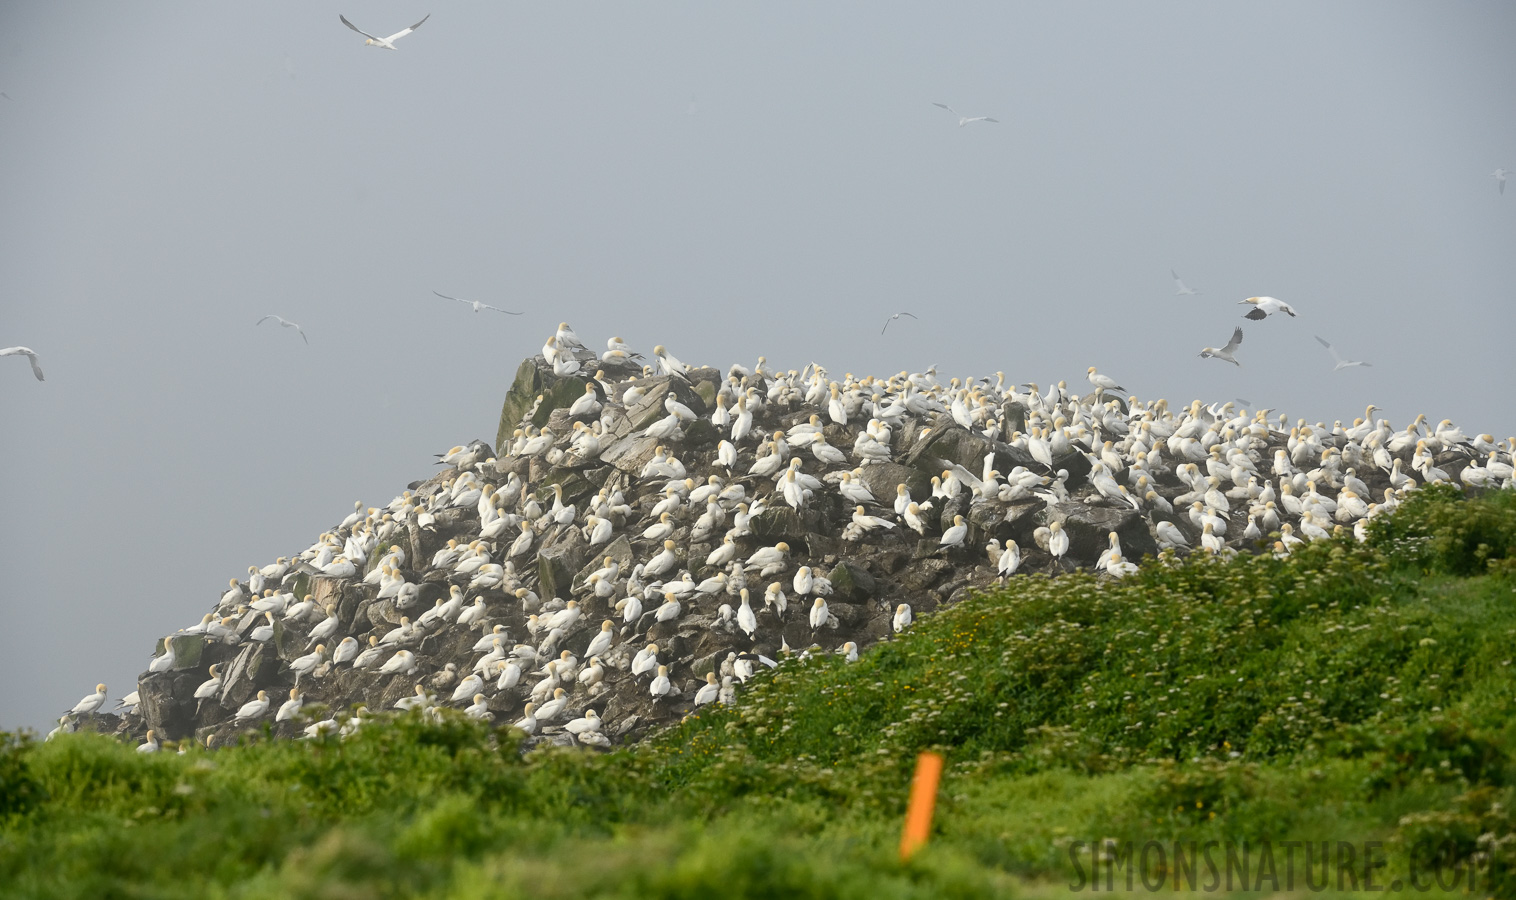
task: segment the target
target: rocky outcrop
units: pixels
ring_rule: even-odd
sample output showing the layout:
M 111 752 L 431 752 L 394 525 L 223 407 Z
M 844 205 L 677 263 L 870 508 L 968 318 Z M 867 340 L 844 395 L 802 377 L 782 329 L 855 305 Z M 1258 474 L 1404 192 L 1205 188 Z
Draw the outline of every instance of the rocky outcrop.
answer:
M 1179 553 L 1200 552 L 1206 514 L 1225 552 L 1287 546 L 1298 531 L 1354 526 L 1403 471 L 1456 478 L 1475 453 L 1455 440 L 1388 451 L 1387 427 L 1293 429 L 1195 403 L 1185 414 L 1101 397 L 937 384 L 934 374 L 830 383 L 821 368 L 781 374 L 703 369 L 660 375 L 614 358 L 593 379 L 538 358 L 523 362 L 505 399 L 497 442 L 454 448 L 445 469 L 382 506 L 356 513 L 305 550 L 233 585 L 202 624 L 171 635 L 154 652 L 174 659 L 139 678 L 140 703 L 124 716 L 77 716 L 74 726 L 220 743 L 271 724 L 275 735 L 292 737 L 340 709 L 389 709 L 409 697 L 515 723 L 535 693 L 539 706 L 562 686 L 563 711 L 536 726 L 536 740 L 573 742 L 562 725 L 595 711 L 601 746 L 630 741 L 716 695 L 728 701 L 750 671 L 790 652 L 833 652 L 850 642 L 862 649 L 891 636 L 900 604 L 918 616 L 996 582 L 1002 547 L 1020 554 L 1014 577 L 1100 566 L 1114 577 L 1179 536 Z M 666 692 L 653 694 L 655 669 L 633 674 L 633 660 L 653 647 L 669 678 Z M 275 712 L 294 692 L 305 714 L 274 723 Z M 367 667 L 333 655 L 380 647 Z M 1366 509 L 1347 517 L 1325 507 L 1357 508 L 1356 482 Z M 483 685 L 450 699 L 477 669 Z M 745 626 L 740 596 L 745 586 L 754 617 Z M 262 691 L 268 707 L 237 717 Z M 962 540 L 942 543 L 961 521 Z M 678 613 L 661 604 L 677 590 Z M 204 690 L 213 665 L 220 681 Z M 1293 511 L 1303 494 L 1311 512 Z M 581 350 L 579 365 L 598 365 Z

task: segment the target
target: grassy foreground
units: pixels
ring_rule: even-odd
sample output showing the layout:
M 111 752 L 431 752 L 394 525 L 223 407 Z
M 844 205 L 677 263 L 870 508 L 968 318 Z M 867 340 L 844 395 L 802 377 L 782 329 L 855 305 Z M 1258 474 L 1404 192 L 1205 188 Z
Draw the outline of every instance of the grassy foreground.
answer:
M 127 897 L 1035 897 L 1089 893 L 1097 864 L 1100 890 L 1217 893 L 1350 896 L 1399 883 L 1403 895 L 1516 897 L 1516 717 L 1516 494 L 1462 500 L 1453 490 L 1428 490 L 1373 526 L 1366 544 L 1346 538 L 1302 547 L 1293 556 L 1146 562 L 1140 575 L 1118 582 L 1084 576 L 1019 578 L 1001 592 L 960 603 L 848 666 L 834 657 L 791 662 L 750 682 L 736 708 L 707 710 L 641 747 L 607 754 L 561 751 L 519 754 L 511 733 L 455 718 L 430 726 L 414 716 L 366 727 L 347 741 L 255 744 L 212 752 L 139 754 L 106 738 L 69 734 L 47 744 L 0 733 L 0 896 Z M 926 748 L 948 756 L 931 844 L 906 865 L 895 857 L 914 754 Z M 1249 873 L 1227 867 L 1228 842 Z

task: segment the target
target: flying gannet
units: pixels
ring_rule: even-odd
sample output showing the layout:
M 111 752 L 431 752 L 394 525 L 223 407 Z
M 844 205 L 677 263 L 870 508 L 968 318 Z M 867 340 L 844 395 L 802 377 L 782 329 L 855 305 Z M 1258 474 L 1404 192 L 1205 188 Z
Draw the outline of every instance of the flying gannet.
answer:
M 293 328 L 300 333 L 303 340 L 308 344 L 308 339 L 299 325 L 295 323 L 288 321 L 277 315 L 270 314 L 261 318 L 255 325 L 260 325 L 265 321 L 269 319 L 275 319 L 282 327 L 289 328 Z
M 384 38 L 369 34 L 356 27 L 340 13 L 338 18 L 349 28 L 367 38 L 365 44 L 379 47 L 385 49 L 394 50 L 398 49 L 393 42 L 411 33 L 418 28 L 429 18 L 429 14 L 421 20 L 406 29 Z
M 1177 274 L 1175 270 L 1171 269 L 1171 274 L 1176 285 L 1176 296 L 1199 295 L 1201 292 L 1187 286 Z
M 443 294 L 434 290 L 433 293 L 441 298 L 458 301 L 470 305 L 475 313 L 485 309 L 501 312 L 510 315 L 521 315 L 524 313 L 505 310 L 501 308 L 490 305 L 477 301 L 472 301 Z
M 1253 320 L 1262 320 L 1276 312 L 1283 311 L 1292 317 L 1296 316 L 1295 310 L 1286 303 L 1275 298 L 1264 296 L 1248 298 L 1239 302 L 1239 304 L 1251 304 L 1254 308 L 1245 313 L 1245 318 Z
M 881 331 L 881 335 L 883 335 L 891 322 L 903 316 L 908 316 L 914 319 L 918 319 L 916 316 L 908 312 L 897 312 L 887 319 Z
M 1205 347 L 1198 355 L 1203 358 L 1216 358 L 1230 362 L 1240 367 L 1240 363 L 1234 357 L 1234 351 L 1240 344 L 1243 336 L 1241 326 L 1234 328 L 1234 332 L 1229 342 L 1222 348 Z
M 1503 168 L 1498 168 L 1489 175 L 1497 181 L 1498 193 L 1503 195 L 1505 185 L 1508 176 L 1513 173 Z
M 1333 358 L 1335 363 L 1333 372 L 1346 368 L 1362 366 L 1367 367 L 1372 365 L 1362 361 L 1346 360 L 1342 358 L 1331 344 L 1318 336 L 1314 336 L 1316 340 L 1329 351 Z
M 958 124 L 960 128 L 975 122 L 984 122 L 999 123 L 999 120 L 987 116 L 967 117 L 963 116 L 951 107 L 938 101 L 931 104 L 948 111 L 959 118 Z
M 39 364 L 37 354 L 29 348 L 21 346 L 0 349 L 0 357 L 6 356 L 19 355 L 27 357 L 29 361 L 33 372 L 37 380 L 41 381 L 45 380 L 44 376 Z

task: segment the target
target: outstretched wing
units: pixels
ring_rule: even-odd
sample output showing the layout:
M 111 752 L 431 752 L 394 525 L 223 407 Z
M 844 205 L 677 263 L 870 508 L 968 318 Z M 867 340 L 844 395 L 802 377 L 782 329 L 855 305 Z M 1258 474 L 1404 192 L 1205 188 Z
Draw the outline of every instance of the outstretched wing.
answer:
M 955 116 L 959 116 L 960 115 L 951 107 L 945 104 L 938 102 L 933 102 L 932 105 L 948 111 Z
M 339 14 L 339 18 L 343 24 L 344 24 L 352 30 L 370 39 L 378 41 L 380 39 L 375 36 L 361 30 L 354 25 L 341 14 Z
M 1265 319 L 1267 317 L 1267 313 L 1263 310 L 1255 306 L 1253 309 L 1246 313 L 1244 317 L 1251 320 L 1258 321 Z
M 283 320 L 279 316 L 270 314 L 263 317 L 258 320 L 254 325 L 261 325 L 265 321 L 272 319 L 278 320 L 282 324 Z
M 506 310 L 486 304 L 479 304 L 483 308 L 488 309 L 504 313 L 510 315 L 522 315 L 522 312 L 518 312 Z
M 1325 348 L 1327 349 L 1335 361 L 1339 363 L 1343 361 L 1339 354 L 1331 344 L 1318 336 L 1314 336 L 1317 341 Z
M 22 355 L 28 358 L 33 372 L 37 380 L 41 381 L 45 380 L 41 369 L 38 360 L 36 353 L 28 348 L 19 346 L 0 350 L 0 356 Z
M 471 304 L 471 301 L 465 300 L 461 298 L 451 296 L 442 294 L 434 290 L 433 293 L 442 298 Z
M 1239 326 L 1234 328 L 1234 332 L 1230 340 L 1221 350 L 1225 353 L 1232 353 L 1240 344 L 1243 337 L 1243 331 Z
M 409 27 L 386 38 L 385 42 L 392 42 L 411 33 L 418 28 L 429 18 L 429 14 L 420 21 Z

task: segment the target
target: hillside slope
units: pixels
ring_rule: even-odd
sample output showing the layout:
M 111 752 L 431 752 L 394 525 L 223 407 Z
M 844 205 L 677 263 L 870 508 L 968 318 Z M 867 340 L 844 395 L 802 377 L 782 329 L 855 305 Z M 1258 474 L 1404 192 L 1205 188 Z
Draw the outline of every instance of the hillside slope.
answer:
M 308 743 L 275 741 L 186 754 L 141 754 L 101 736 L 65 735 L 42 745 L 7 738 L 0 753 L 0 881 L 18 896 L 1050 897 L 1082 884 L 1088 890 L 1089 845 L 1141 846 L 1147 841 L 1350 843 L 1361 855 L 1311 873 L 1312 881 L 1346 885 L 1321 896 L 1349 896 L 1376 880 L 1395 894 L 1509 896 L 1516 888 L 1512 635 L 1516 634 L 1516 494 L 1500 492 L 1470 502 L 1448 490 L 1425 490 L 1369 529 L 1366 541 L 1327 539 L 1287 557 L 1199 558 L 1148 567 L 1132 579 L 1028 578 L 925 617 L 909 634 L 866 653 L 855 664 L 831 656 L 785 662 L 730 706 L 708 709 L 636 747 L 601 755 L 551 747 L 522 756 L 511 732 L 445 712 L 435 724 L 414 713 Z M 932 844 L 907 866 L 893 858 L 914 753 L 937 748 L 948 755 Z M 1207 893 L 1286 889 L 1283 857 L 1271 883 L 1254 871 Z M 1139 884 L 1176 874 L 1140 857 L 1113 876 Z M 1380 865 L 1372 877 L 1360 851 L 1373 845 Z
M 1084 570 L 1121 578 L 1165 547 L 1180 555 L 1288 548 L 1362 525 L 1426 481 L 1493 485 L 1511 482 L 1508 447 L 1419 419 L 1400 432 L 1381 421 L 1318 427 L 1194 402 L 1181 412 L 1096 390 L 1080 397 L 1059 384 L 1045 394 L 991 380 L 940 383 L 935 372 L 835 381 L 820 367 L 784 372 L 687 368 L 658 349 L 659 375 L 638 366 L 623 351 L 556 353 L 523 363 L 503 405 L 498 450 L 478 442 L 447 453 L 443 470 L 379 507 L 361 508 L 305 549 L 236 580 L 200 624 L 166 636 L 137 689 L 142 702 L 127 716 L 66 717 L 65 725 L 223 744 L 270 723 L 281 736 L 299 735 L 309 715 L 278 716 L 285 707 L 389 709 L 397 703 L 452 706 L 503 723 L 526 721 L 539 740 L 616 746 L 717 699 L 793 649 L 851 654 L 880 642 L 918 616 L 1006 578 Z M 583 718 L 591 725 L 576 738 L 561 729 Z

